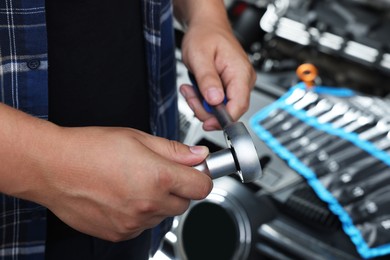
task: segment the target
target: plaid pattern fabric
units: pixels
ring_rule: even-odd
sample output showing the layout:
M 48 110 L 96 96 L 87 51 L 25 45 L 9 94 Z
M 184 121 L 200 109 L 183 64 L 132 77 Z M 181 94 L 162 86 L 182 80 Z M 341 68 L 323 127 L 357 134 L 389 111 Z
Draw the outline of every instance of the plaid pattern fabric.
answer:
M 47 118 L 47 51 L 44 0 L 26 0 L 28 1 L 0 0 L 0 101 L 29 113 L 38 117 Z
M 170 0 L 153 1 L 154 0 L 143 0 L 144 17 L 144 34 L 146 42 L 146 49 L 149 66 L 148 71 L 149 75 L 150 95 L 152 99 L 151 106 L 151 129 L 155 135 L 162 136 L 171 139 L 178 139 L 178 127 L 177 90 L 171 86 L 176 86 L 176 76 L 175 65 L 173 23 L 172 8 Z
M 1 0 L 0 5 L 0 101 L 38 117 L 47 118 L 47 55 L 45 17 L 44 0 L 24 1 Z M 0 258 L 5 260 L 12 259 L 42 259 L 44 250 L 46 224 L 45 219 L 46 209 L 36 204 L 0 194 Z
M 37 117 L 47 119 L 48 111 L 47 48 L 45 16 L 45 0 L 0 0 L 0 101 Z M 178 118 L 174 48 L 174 41 L 172 21 L 172 8 L 170 0 L 139 0 L 143 2 L 144 26 L 144 35 L 145 39 L 151 102 L 151 123 L 153 134 L 171 139 L 178 139 Z M 46 209 L 39 205 L 26 201 L 0 194 L 0 259 L 5 260 L 44 259 L 46 227 Z M 159 240 L 170 227 L 171 221 L 169 218 L 154 230 L 153 251 L 158 247 Z
M 144 33 L 146 44 L 147 59 L 149 63 L 148 71 L 149 75 L 150 97 L 152 98 L 151 107 L 151 128 L 154 134 L 174 140 L 178 140 L 179 136 L 179 116 L 177 104 L 175 53 L 172 7 L 170 0 L 156 1 L 152 0 L 143 1 L 144 16 Z M 152 255 L 156 252 L 164 235 L 170 228 L 173 220 L 170 218 L 164 221 L 158 226 L 152 230 Z

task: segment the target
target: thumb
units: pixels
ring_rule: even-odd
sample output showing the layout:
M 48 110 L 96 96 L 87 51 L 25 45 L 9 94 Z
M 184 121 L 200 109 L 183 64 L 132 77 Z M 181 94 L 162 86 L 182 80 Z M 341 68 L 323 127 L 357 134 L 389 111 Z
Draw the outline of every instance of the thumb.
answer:
M 206 159 L 209 153 L 209 149 L 205 146 L 188 146 L 178 142 L 174 141 L 169 141 L 168 145 L 162 148 L 160 155 L 169 160 L 171 160 L 177 163 L 183 164 L 188 166 L 192 166 L 198 164 Z
M 213 106 L 217 105 L 223 102 L 225 95 L 223 85 L 220 76 L 213 63 L 210 63 L 210 61 L 201 55 L 196 58 L 196 61 L 192 63 L 189 67 L 195 78 L 200 92 L 207 103 Z
M 220 79 L 218 75 L 215 71 L 209 71 L 205 72 L 201 71 L 201 73 L 195 73 L 197 82 L 199 89 L 203 97 L 209 105 L 210 105 L 214 106 L 222 103 L 224 99 L 225 95 L 223 87 Z
M 205 160 L 209 153 L 209 149 L 205 146 L 189 146 L 176 141 L 174 141 L 158 137 L 149 135 L 144 135 L 141 141 L 144 145 L 164 158 L 171 161 L 189 166 L 195 165 Z

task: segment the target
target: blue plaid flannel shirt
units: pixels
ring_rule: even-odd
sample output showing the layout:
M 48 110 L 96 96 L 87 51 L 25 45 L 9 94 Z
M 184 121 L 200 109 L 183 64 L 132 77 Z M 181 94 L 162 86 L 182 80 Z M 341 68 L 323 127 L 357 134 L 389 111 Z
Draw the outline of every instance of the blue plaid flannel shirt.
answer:
M 0 101 L 13 107 L 43 119 L 47 119 L 48 109 L 47 49 L 45 15 L 45 0 L 0 0 Z M 151 101 L 151 112 L 150 123 L 153 134 L 171 139 L 178 139 L 178 120 L 174 42 L 172 8 L 170 0 L 141 0 L 143 8 L 144 28 L 144 36 L 146 44 L 146 54 L 148 65 L 148 79 Z M 39 205 L 26 201 L 0 194 L 0 259 L 29 260 L 44 259 L 46 227 L 46 209 Z M 153 230 L 154 237 L 161 238 L 170 227 L 171 222 L 169 219 Z M 158 246 L 159 239 L 155 239 L 152 244 L 155 251 Z

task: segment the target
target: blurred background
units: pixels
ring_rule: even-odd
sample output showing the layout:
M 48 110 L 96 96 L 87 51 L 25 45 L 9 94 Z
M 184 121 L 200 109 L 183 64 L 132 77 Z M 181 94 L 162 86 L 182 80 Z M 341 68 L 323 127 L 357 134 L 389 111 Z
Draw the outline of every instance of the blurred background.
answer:
M 154 258 L 158 260 L 169 259 L 191 260 L 266 259 L 356 259 L 362 258 L 351 239 L 345 233 L 339 218 L 333 214 L 326 203 L 321 200 L 303 178 L 270 149 L 252 130 L 249 124 L 250 118 L 261 109 L 274 102 L 299 81 L 295 71 L 301 63 L 312 63 L 320 71 L 315 84 L 351 89 L 368 98 L 354 104 L 355 108 L 364 113 L 364 118 L 375 118 L 376 122 L 388 122 L 390 79 L 390 0 L 290 0 L 268 1 L 232 0 L 224 2 L 236 36 L 246 51 L 258 75 L 249 110 L 241 119 L 251 132 L 257 149 L 264 173 L 263 177 L 254 183 L 244 184 L 232 175 L 215 180 L 214 189 L 207 199 L 193 202 L 188 211 L 175 219 L 173 228 L 167 235 L 161 249 Z M 368 241 L 370 245 L 385 245 L 385 254 L 375 259 L 387 259 L 386 247 L 390 242 L 390 198 L 388 165 L 382 164 L 381 171 L 386 173 L 380 181 L 381 193 L 371 196 L 362 195 L 362 184 L 367 183 L 376 171 L 367 166 L 367 176 L 352 187 L 356 206 L 350 213 L 365 219 L 364 225 L 370 226 L 368 237 L 373 241 Z M 189 145 L 198 144 L 207 145 L 212 152 L 227 147 L 221 131 L 205 132 L 184 101 L 180 99 L 181 141 Z M 176 26 L 178 84 L 190 82 L 180 56 L 181 28 Z M 321 164 L 323 174 L 338 172 L 328 165 Z M 353 161 L 350 157 L 344 168 L 364 159 L 360 157 Z M 338 191 L 349 193 L 350 185 L 341 186 Z M 387 142 L 388 129 L 380 135 Z M 311 151 L 315 156 L 321 154 L 321 149 Z M 287 128 L 285 132 L 286 138 L 292 133 Z M 340 163 L 335 150 L 333 159 Z M 332 100 L 334 107 L 339 101 Z M 362 117 L 358 116 L 353 120 L 357 121 Z M 291 138 L 290 143 L 298 142 Z M 309 146 L 312 140 L 306 140 Z M 328 153 L 331 159 L 334 154 Z

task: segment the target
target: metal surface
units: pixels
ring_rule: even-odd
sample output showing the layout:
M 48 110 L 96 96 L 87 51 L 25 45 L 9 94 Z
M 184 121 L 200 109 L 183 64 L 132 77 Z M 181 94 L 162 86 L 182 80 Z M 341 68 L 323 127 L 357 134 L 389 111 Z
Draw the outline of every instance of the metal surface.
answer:
M 237 172 L 235 160 L 230 149 L 224 149 L 210 154 L 207 159 L 200 164 L 196 166 L 194 166 L 197 170 L 201 171 L 210 175 L 212 179 L 215 179 L 227 175 L 232 174 Z
M 225 138 L 230 151 L 234 160 L 234 164 L 236 168 L 236 172 L 239 176 L 242 182 L 251 182 L 261 177 L 262 171 L 257 151 L 254 144 L 250 134 L 242 122 L 234 122 L 226 110 L 225 104 L 223 103 L 216 106 L 212 107 L 213 113 L 217 118 L 220 124 L 224 131 Z M 231 161 L 226 161 L 226 164 L 231 164 Z
M 226 110 L 225 106 L 223 103 L 216 106 L 211 107 L 212 109 L 212 111 L 215 116 L 223 129 L 225 129 L 225 128 L 233 123 L 233 121 L 231 117 Z
M 256 233 L 258 216 L 265 207 L 258 207 L 258 201 L 254 199 L 250 191 L 231 178 L 225 177 L 215 181 L 214 187 L 210 194 L 204 200 L 196 201 L 192 201 L 189 209 L 182 215 L 178 217 L 178 225 L 173 229 L 173 233 L 177 236 L 176 254 L 176 260 L 207 259 L 226 259 L 233 260 L 250 259 L 253 237 Z
M 236 122 L 227 126 L 224 130 L 224 132 L 227 143 L 231 150 L 236 164 L 237 169 L 237 173 L 240 177 L 242 182 L 251 182 L 260 178 L 262 174 L 262 170 L 256 149 L 252 139 L 248 131 L 242 122 Z
M 262 171 L 257 152 L 250 135 L 243 123 L 239 122 L 235 122 L 228 125 L 224 130 L 226 141 L 229 148 L 218 151 L 210 154 L 205 161 L 198 165 L 194 166 L 198 170 L 208 174 L 214 179 L 235 173 L 238 174 L 242 182 L 251 182 L 261 177 Z
M 258 155 L 251 136 L 242 122 L 234 122 L 229 121 L 224 129 L 225 138 L 229 148 L 212 153 L 207 157 L 205 161 L 193 167 L 211 176 L 213 179 L 228 175 L 235 173 L 237 173 L 243 183 L 255 181 L 261 177 L 262 171 Z

